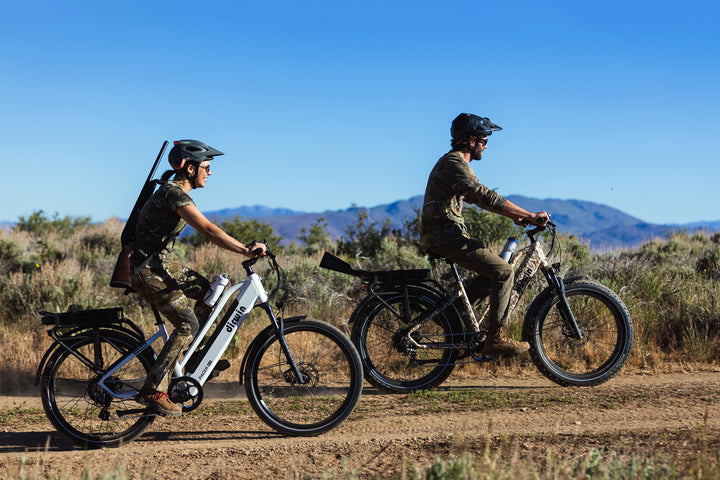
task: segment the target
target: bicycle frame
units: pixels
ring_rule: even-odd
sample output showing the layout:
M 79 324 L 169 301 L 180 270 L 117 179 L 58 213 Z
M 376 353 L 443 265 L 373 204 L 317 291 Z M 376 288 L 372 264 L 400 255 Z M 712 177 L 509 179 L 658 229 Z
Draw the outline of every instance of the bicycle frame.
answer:
M 243 261 L 243 265 L 248 275 L 246 279 L 227 288 L 214 307 L 208 319 L 198 333 L 183 357 L 174 367 L 174 376 L 192 379 L 201 387 L 210 379 L 210 375 L 229 345 L 232 339 L 255 305 L 260 305 L 266 312 L 276 330 L 280 333 L 279 342 L 296 376 L 302 384 L 306 381 L 305 376 L 301 374 L 288 348 L 282 333 L 282 328 L 268 302 L 268 295 L 261 281 L 261 277 L 251 269 L 256 259 Z M 107 371 L 98 383 L 99 387 L 109 394 L 117 398 L 132 398 L 133 394 L 118 394 L 107 387 L 104 382 L 134 357 L 161 337 L 165 342 L 169 338 L 164 323 L 159 319 L 159 330 L 136 349 Z M 183 371 L 211 328 L 218 320 L 220 313 L 233 296 L 237 296 L 231 309 L 225 314 L 212 335 L 202 355 L 191 371 Z
M 563 279 L 557 275 L 554 267 L 550 265 L 544 252 L 542 242 L 534 237 L 543 229 L 537 228 L 527 233 L 530 244 L 514 254 L 509 263 L 515 268 L 515 278 L 508 307 L 508 315 L 512 315 L 518 304 L 520 298 L 539 269 L 542 271 L 548 283 L 558 294 L 560 298 L 560 310 L 563 320 L 568 327 L 571 335 L 576 339 L 583 339 L 582 333 L 567 302 Z M 423 349 L 436 348 L 452 348 L 456 346 L 439 343 L 430 343 L 420 344 L 411 335 L 423 325 L 445 310 L 459 298 L 462 298 L 465 309 L 463 313 L 468 317 L 462 319 L 470 331 L 478 332 L 489 311 L 490 306 L 487 306 L 480 318 L 476 319 L 464 288 L 463 282 L 453 262 L 448 262 L 452 268 L 458 287 L 454 294 L 449 296 L 443 304 L 419 318 L 417 322 L 408 332 L 406 337 L 414 347 Z M 379 296 L 381 302 L 385 303 Z
M 184 375 L 192 378 L 202 385 L 207 381 L 209 375 L 226 350 L 235 334 L 243 323 L 257 302 L 265 306 L 268 298 L 259 276 L 254 272 L 243 281 L 227 288 L 213 309 L 210 316 L 201 329 L 181 361 L 175 366 L 175 376 L 182 376 L 182 372 L 192 355 L 197 349 L 211 328 L 216 322 L 221 311 L 230 299 L 237 293 L 237 297 L 233 308 L 228 311 L 216 330 L 196 367 L 190 372 L 186 372 Z M 274 320 L 271 309 L 269 315 Z
M 508 316 L 512 315 L 517 306 L 520 298 L 529 285 L 530 282 L 535 275 L 538 269 L 542 269 L 545 273 L 549 268 L 547 258 L 542 247 L 542 242 L 536 240 L 531 236 L 531 244 L 515 253 L 511 259 L 510 264 L 515 269 L 515 281 L 512 288 L 510 301 L 508 307 Z M 482 323 L 489 311 L 489 307 L 487 307 L 481 317 L 479 323 Z

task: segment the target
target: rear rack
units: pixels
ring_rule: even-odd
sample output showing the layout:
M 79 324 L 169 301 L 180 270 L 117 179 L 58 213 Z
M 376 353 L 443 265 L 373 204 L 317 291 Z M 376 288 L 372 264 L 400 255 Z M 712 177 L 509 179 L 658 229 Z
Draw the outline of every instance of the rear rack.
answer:
M 52 325 L 63 328 L 74 327 L 93 327 L 111 324 L 120 324 L 126 321 L 122 307 L 112 307 L 114 308 L 96 309 L 57 313 L 53 313 L 45 311 L 38 311 L 42 317 L 41 321 L 43 325 Z

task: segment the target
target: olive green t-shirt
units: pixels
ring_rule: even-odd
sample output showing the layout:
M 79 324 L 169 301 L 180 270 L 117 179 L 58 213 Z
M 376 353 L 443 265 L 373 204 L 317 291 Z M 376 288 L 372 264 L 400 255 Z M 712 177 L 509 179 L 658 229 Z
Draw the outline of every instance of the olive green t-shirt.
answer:
M 179 234 L 187 223 L 175 212 L 178 208 L 188 205 L 195 205 L 192 199 L 175 181 L 167 181 L 159 187 L 141 209 L 136 226 L 134 240 L 131 246 L 134 251 L 140 251 L 147 255 L 160 252 L 167 244 L 171 240 Z
M 462 213 L 464 201 L 474 204 L 482 208 L 490 208 L 496 210 L 503 209 L 506 199 L 480 182 L 472 169 L 459 152 L 455 151 L 450 151 L 438 160 L 430 174 L 425 193 L 421 221 L 421 237 L 427 238 L 446 235 L 449 230 L 454 231 L 463 236 L 467 236 Z

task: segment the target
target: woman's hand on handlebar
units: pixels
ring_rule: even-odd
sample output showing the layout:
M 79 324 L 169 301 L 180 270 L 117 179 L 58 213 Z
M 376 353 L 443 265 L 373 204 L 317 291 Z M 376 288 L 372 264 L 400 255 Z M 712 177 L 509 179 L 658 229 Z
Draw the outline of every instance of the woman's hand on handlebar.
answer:
M 248 255 L 246 256 L 253 257 L 261 257 L 267 255 L 267 244 L 256 241 L 253 242 L 245 246 L 249 249 Z

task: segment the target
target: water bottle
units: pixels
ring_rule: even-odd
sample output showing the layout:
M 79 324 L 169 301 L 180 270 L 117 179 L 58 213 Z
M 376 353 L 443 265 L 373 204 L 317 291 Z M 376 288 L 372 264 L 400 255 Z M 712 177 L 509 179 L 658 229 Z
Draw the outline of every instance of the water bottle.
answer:
M 213 307 L 228 284 L 229 280 L 226 275 L 220 273 L 215 279 L 210 289 L 206 294 L 204 298 L 204 301 L 208 306 Z
M 512 254 L 516 248 L 518 243 L 517 239 L 514 237 L 509 237 L 506 242 L 500 255 L 500 256 L 504 261 L 509 262 L 510 258 L 511 258 Z

